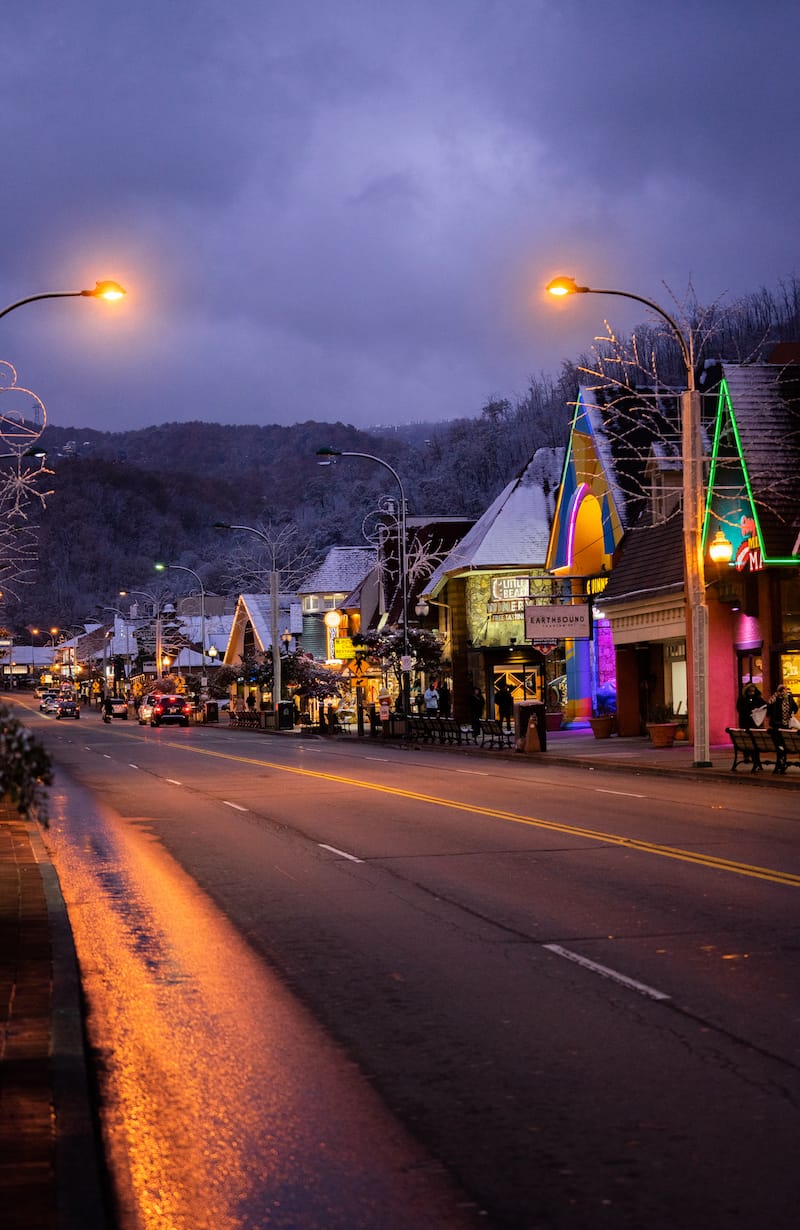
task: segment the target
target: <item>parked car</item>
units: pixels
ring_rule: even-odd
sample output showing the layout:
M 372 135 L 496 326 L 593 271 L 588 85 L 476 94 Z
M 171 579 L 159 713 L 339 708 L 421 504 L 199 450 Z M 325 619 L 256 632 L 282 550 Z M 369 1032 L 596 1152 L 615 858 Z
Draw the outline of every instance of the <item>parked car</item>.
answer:
M 40 699 L 39 708 L 41 712 L 54 711 L 55 706 L 60 698 L 57 692 L 53 690 L 49 690 L 44 693 Z
M 128 720 L 128 701 L 123 697 L 111 697 L 111 716 L 125 720 Z
M 139 710 L 139 724 L 149 724 L 154 727 L 164 724 L 176 724 L 188 726 L 194 707 L 190 697 L 178 695 L 155 694 L 144 698 Z
M 55 708 L 55 715 L 56 719 L 67 718 L 80 719 L 80 706 L 77 700 L 73 697 L 62 697 L 57 700 Z

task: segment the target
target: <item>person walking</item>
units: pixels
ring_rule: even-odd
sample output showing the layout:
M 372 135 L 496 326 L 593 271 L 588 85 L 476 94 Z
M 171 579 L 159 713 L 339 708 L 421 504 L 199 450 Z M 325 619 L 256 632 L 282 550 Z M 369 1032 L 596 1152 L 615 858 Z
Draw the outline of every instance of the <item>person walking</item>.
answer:
M 786 773 L 787 767 L 787 751 L 781 730 L 789 728 L 798 708 L 793 696 L 785 684 L 780 684 L 767 703 L 767 709 L 771 733 L 776 749 L 776 773 Z
M 473 737 L 477 740 L 480 730 L 480 722 L 483 716 L 485 705 L 484 697 L 479 687 L 475 687 L 472 693 L 468 699 L 468 711 L 470 719 Z
M 746 730 L 757 729 L 763 727 L 767 712 L 766 702 L 757 686 L 751 682 L 744 687 L 737 701 L 737 716 L 739 728 Z M 762 771 L 759 751 L 755 748 L 745 755 L 744 759 L 753 765 L 753 772 Z
M 506 730 L 511 730 L 511 719 L 513 712 L 513 696 L 505 679 L 501 678 L 498 682 L 495 689 L 495 702 L 500 723 L 505 725 Z
M 435 683 L 433 680 L 426 689 L 423 695 L 426 717 L 434 717 L 438 716 L 439 708 L 439 698 Z
M 106 723 L 110 723 L 112 719 L 112 713 L 113 709 L 112 698 L 110 694 L 106 694 L 102 702 L 101 707 L 103 721 Z

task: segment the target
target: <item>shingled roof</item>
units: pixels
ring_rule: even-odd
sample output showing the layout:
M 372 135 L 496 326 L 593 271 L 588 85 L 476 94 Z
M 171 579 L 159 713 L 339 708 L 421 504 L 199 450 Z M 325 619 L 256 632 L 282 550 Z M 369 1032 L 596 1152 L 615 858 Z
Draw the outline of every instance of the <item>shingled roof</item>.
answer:
M 742 451 L 768 558 L 788 557 L 792 554 L 800 532 L 800 364 L 766 364 L 740 365 L 723 363 L 715 374 L 724 378 L 728 389 Z M 725 453 L 731 456 L 735 441 L 729 441 Z
M 648 514 L 626 533 L 615 557 L 613 570 L 600 600 L 603 607 L 616 603 L 648 598 L 667 593 L 681 591 L 684 583 L 683 524 L 682 513 L 677 511 L 665 521 L 652 525 Z

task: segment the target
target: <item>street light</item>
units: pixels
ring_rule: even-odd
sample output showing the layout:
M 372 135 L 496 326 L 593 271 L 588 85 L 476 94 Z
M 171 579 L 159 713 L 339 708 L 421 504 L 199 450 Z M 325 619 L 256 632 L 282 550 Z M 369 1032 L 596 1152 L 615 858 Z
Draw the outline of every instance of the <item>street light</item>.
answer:
M 323 447 L 316 450 L 316 455 L 323 458 L 352 457 L 370 460 L 380 465 L 390 472 L 397 484 L 400 492 L 400 515 L 398 521 L 398 545 L 399 555 L 398 562 L 400 571 L 403 627 L 403 645 L 404 651 L 401 663 L 404 714 L 410 713 L 410 684 L 411 656 L 409 652 L 408 627 L 408 591 L 406 525 L 407 507 L 403 484 L 397 472 L 388 462 L 376 456 L 360 452 L 336 450 L 330 447 Z
M 119 284 L 113 281 L 98 281 L 93 289 L 88 289 L 75 292 L 56 292 L 42 293 L 26 297 L 9 305 L 0 312 L 0 318 L 25 304 L 44 299 L 74 297 L 83 297 L 100 298 L 110 301 L 117 300 L 125 296 L 126 292 Z
M 692 685 L 695 767 L 710 767 L 708 682 L 709 664 L 708 611 L 705 596 L 705 585 L 701 527 L 704 494 L 703 451 L 699 394 L 695 386 L 693 343 L 691 332 L 687 338 L 674 319 L 656 303 L 644 297 L 625 291 L 594 288 L 578 285 L 572 277 L 559 277 L 547 284 L 546 291 L 555 296 L 592 293 L 622 297 L 642 303 L 662 318 L 668 325 L 679 344 L 686 374 L 686 390 L 680 394 L 681 414 L 683 488 L 683 537 L 686 596 L 691 619 L 691 641 L 693 652 L 693 674 Z
M 161 678 L 163 653 L 162 648 L 162 610 L 173 609 L 171 604 L 147 591 L 122 589 L 118 592 L 120 596 L 136 595 L 143 596 L 151 602 L 155 611 L 155 658 L 157 677 Z
M 274 565 L 274 544 L 264 532 L 247 525 L 236 525 L 218 522 L 212 527 L 218 530 L 250 532 L 261 539 L 272 552 L 272 568 L 270 572 L 270 634 L 273 665 L 273 678 L 272 701 L 275 718 L 275 728 L 278 729 L 277 705 L 281 698 L 282 684 L 279 627 L 279 592 L 280 576 Z
M 201 614 L 202 665 L 201 672 L 201 699 L 207 699 L 208 693 L 208 678 L 206 672 L 206 625 L 205 602 L 205 590 L 200 576 L 192 569 L 186 566 L 178 565 L 166 565 L 158 562 L 155 566 L 156 571 L 162 572 L 166 569 L 188 571 L 196 580 L 200 590 Z
M 112 612 L 119 617 L 123 621 L 125 630 L 126 656 L 126 663 L 125 672 L 126 684 L 129 684 L 130 678 L 130 637 L 129 620 L 118 607 L 104 606 L 103 610 Z

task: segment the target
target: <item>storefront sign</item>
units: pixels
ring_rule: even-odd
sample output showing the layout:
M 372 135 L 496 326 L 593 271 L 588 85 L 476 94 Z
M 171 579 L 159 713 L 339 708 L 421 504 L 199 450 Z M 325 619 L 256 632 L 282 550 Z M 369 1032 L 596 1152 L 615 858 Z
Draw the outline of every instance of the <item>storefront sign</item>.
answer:
M 528 604 L 525 608 L 525 636 L 530 640 L 553 639 L 591 639 L 591 621 L 589 608 L 587 604 L 565 605 L 536 605 Z
M 491 581 L 491 596 L 493 601 L 504 601 L 528 598 L 530 594 L 530 578 L 526 575 L 516 577 L 493 577 Z
M 333 643 L 333 657 L 342 660 L 347 660 L 355 657 L 355 648 L 351 638 L 347 637 L 335 637 Z

